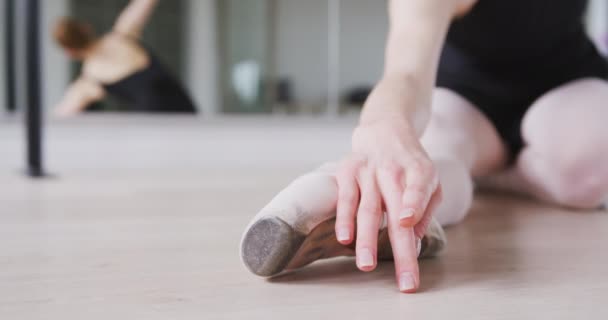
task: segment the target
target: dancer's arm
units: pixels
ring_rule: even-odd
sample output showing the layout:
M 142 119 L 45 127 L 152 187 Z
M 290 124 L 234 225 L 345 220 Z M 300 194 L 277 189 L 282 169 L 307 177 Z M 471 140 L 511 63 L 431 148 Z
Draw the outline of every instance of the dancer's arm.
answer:
M 352 242 L 356 233 L 358 261 L 369 261 L 369 251 L 375 259 L 373 265 L 359 263 L 359 268 L 367 272 L 375 267 L 377 224 L 383 208 L 387 211 L 388 224 L 401 292 L 413 292 L 419 287 L 419 281 L 416 246 L 417 238 L 421 238 L 430 219 L 431 210 L 441 199 L 441 188 L 433 164 L 423 149 L 419 140 L 429 120 L 431 109 L 431 98 L 441 51 L 450 23 L 454 17 L 466 13 L 474 4 L 476 0 L 391 0 L 389 5 L 390 29 L 386 46 L 384 75 L 372 92 L 364 107 L 359 124 L 353 135 L 353 154 L 345 160 L 337 177 L 339 189 L 338 211 L 336 230 L 338 238 L 347 239 L 344 235 L 348 229 L 348 239 L 340 242 L 346 244 Z M 357 232 L 353 232 L 356 224 Z
M 83 78 L 80 78 L 69 86 L 60 102 L 55 109 L 55 113 L 60 116 L 70 116 L 75 115 L 85 110 L 91 104 L 102 99 L 105 95 L 103 88 L 96 83 Z
M 389 7 L 390 27 L 386 45 L 384 74 L 367 103 L 361 118 L 361 124 L 368 124 L 377 121 L 398 120 L 403 122 L 420 136 L 424 130 L 430 114 L 430 102 L 438 65 L 440 53 L 451 20 L 456 16 L 464 14 L 471 8 L 476 0 L 390 0 Z
M 120 14 L 115 23 L 113 30 L 118 33 L 130 36 L 136 38 L 141 36 L 145 26 L 155 9 L 158 3 L 158 0 L 131 0 L 128 6 Z

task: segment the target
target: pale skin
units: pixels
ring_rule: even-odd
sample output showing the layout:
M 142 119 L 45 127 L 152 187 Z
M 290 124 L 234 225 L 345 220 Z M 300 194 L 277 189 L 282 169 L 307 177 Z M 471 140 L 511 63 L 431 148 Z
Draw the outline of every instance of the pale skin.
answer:
M 585 78 L 576 80 L 551 90 L 531 105 L 522 122 L 522 134 L 525 146 L 513 165 L 508 167 L 508 150 L 491 122 L 470 102 L 450 90 L 433 88 L 441 47 L 452 19 L 465 14 L 475 5 L 475 1 L 445 0 L 392 0 L 389 7 L 391 23 L 387 46 L 384 76 L 375 88 L 365 105 L 360 122 L 353 135 L 353 152 L 340 163 L 334 175 L 338 187 L 336 237 L 343 244 L 356 243 L 357 266 L 363 271 L 373 271 L 377 263 L 377 235 L 382 213 L 386 212 L 394 258 L 397 281 L 402 292 L 415 292 L 420 284 L 415 241 L 422 236 L 432 214 L 444 226 L 460 222 L 471 208 L 474 178 L 492 186 L 519 192 L 555 205 L 577 209 L 596 209 L 608 199 L 608 133 L 605 129 L 605 121 L 608 117 L 608 82 L 602 79 Z
M 433 210 L 442 199 L 442 191 L 436 168 L 419 141 L 426 128 L 431 114 L 431 101 L 441 48 L 452 19 L 467 12 L 475 3 L 471 0 L 392 0 L 389 5 L 390 27 L 386 48 L 384 77 L 376 86 L 366 103 L 358 126 L 354 131 L 352 143 L 352 153 L 341 162 L 336 177 L 339 191 L 337 204 L 336 233 L 339 242 L 346 245 L 356 240 L 357 266 L 363 271 L 373 271 L 377 264 L 377 238 L 383 210 L 387 213 L 389 233 L 393 250 L 397 280 L 402 292 L 414 292 L 420 285 L 416 245 L 417 239 L 423 236 Z
M 132 0 L 119 16 L 112 28 L 112 32 L 97 39 L 87 48 L 80 50 L 65 49 L 66 55 L 75 60 L 83 61 L 83 67 L 80 75 L 67 89 L 62 99 L 55 108 L 57 114 L 64 117 L 73 116 L 83 111 L 91 104 L 104 98 L 106 93 L 100 83 L 114 83 L 146 67 L 149 63 L 149 57 L 145 51 L 132 40 L 140 38 L 145 26 L 157 5 L 159 0 Z

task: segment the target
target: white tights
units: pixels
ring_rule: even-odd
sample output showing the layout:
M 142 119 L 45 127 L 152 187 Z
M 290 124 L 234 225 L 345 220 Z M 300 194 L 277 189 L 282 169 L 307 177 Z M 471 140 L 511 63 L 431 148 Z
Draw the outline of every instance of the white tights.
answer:
M 522 121 L 522 134 L 525 146 L 512 167 L 505 168 L 506 155 L 505 148 L 489 120 L 468 102 L 456 94 L 444 89 L 437 89 L 434 96 L 433 117 L 423 138 L 423 144 L 436 163 L 444 189 L 444 200 L 435 214 L 441 224 L 448 225 L 461 221 L 469 210 L 472 198 L 472 178 L 480 178 L 486 184 L 505 189 L 524 193 L 553 204 L 578 209 L 596 209 L 608 198 L 608 82 L 596 79 L 581 79 L 554 89 L 537 100 L 530 108 Z

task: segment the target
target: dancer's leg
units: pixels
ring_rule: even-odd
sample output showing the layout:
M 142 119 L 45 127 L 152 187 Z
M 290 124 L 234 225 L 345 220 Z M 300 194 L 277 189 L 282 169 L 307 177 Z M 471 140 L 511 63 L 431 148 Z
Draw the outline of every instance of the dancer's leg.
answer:
M 244 235 L 241 249 L 243 260 L 250 270 L 259 275 L 268 276 L 274 275 L 286 269 L 297 268 L 319 259 L 343 255 L 354 255 L 353 247 L 345 247 L 337 242 L 334 230 L 335 214 L 338 191 L 335 179 L 336 165 L 330 163 L 297 179 L 280 193 L 256 216 L 248 227 Z M 483 174 L 498 169 L 505 160 L 505 151 L 496 132 L 488 120 L 468 102 L 452 92 L 439 88 L 434 95 L 433 115 L 422 142 L 435 161 L 439 170 L 444 192 L 444 203 L 440 205 L 437 211 L 437 218 L 443 224 L 451 224 L 462 220 L 470 207 L 473 191 L 471 174 Z M 432 224 L 421 244 L 424 255 L 429 255 L 439 250 L 443 245 L 443 234 L 438 224 Z M 378 258 L 391 258 L 392 252 L 386 230 L 380 232 L 378 244 Z
M 526 115 L 522 124 L 522 133 L 526 146 L 518 158 L 514 168 L 486 180 L 492 186 L 525 193 L 554 204 L 579 209 L 596 209 L 607 200 L 608 192 L 608 128 L 606 124 L 608 117 L 608 82 L 597 79 L 582 79 L 554 89 L 535 102 Z
M 422 140 L 423 145 L 435 163 L 442 184 L 444 197 L 434 215 L 443 226 L 460 222 L 467 214 L 471 206 L 473 194 L 473 184 L 472 177 L 484 175 L 497 171 L 503 166 L 507 157 L 505 148 L 496 130 L 489 120 L 467 100 L 446 89 L 437 89 L 434 94 L 433 111 L 431 120 Z

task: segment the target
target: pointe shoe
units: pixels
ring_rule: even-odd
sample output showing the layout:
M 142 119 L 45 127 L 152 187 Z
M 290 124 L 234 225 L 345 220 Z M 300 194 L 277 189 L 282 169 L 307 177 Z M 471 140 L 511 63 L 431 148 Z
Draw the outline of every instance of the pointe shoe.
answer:
M 337 241 L 334 230 L 336 212 L 337 188 L 333 175 L 323 171 L 316 171 L 299 178 L 279 194 L 263 209 L 256 215 L 244 232 L 240 247 L 242 261 L 251 272 L 261 277 L 270 277 L 305 266 L 317 260 L 335 257 L 355 255 L 354 243 L 345 247 Z M 419 245 L 419 258 L 433 257 L 439 254 L 445 246 L 446 240 L 442 227 L 433 219 Z M 378 260 L 392 260 L 392 251 L 386 226 L 386 218 L 379 229 L 378 250 Z

